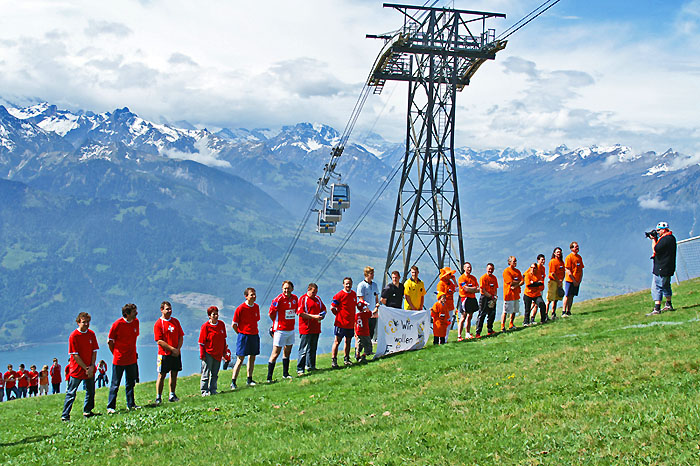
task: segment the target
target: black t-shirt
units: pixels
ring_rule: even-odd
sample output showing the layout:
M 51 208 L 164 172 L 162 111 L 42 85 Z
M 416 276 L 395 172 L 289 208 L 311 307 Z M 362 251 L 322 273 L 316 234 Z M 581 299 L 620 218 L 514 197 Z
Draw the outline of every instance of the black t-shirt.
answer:
M 654 248 L 655 253 L 653 259 L 653 274 L 662 277 L 669 277 L 674 275 L 676 267 L 676 240 L 672 233 L 660 238 Z
M 404 292 L 403 284 L 399 283 L 397 287 L 393 283 L 389 283 L 381 292 L 381 298 L 386 299 L 386 306 L 394 308 L 401 309 Z

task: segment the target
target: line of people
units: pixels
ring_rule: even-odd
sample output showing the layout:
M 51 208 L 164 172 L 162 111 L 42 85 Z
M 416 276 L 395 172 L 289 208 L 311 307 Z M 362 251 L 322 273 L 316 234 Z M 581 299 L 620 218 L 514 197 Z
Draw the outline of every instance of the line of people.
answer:
M 26 369 L 24 364 L 19 364 L 18 369 L 15 371 L 12 364 L 7 364 L 7 371 L 3 373 L 0 370 L 0 401 L 1 403 L 6 395 L 8 401 L 14 399 L 45 395 L 49 395 L 49 383 L 52 387 L 52 393 L 60 393 L 61 373 L 61 367 L 56 358 L 54 358 L 52 366 L 44 365 L 39 372 L 36 365 L 31 365 L 29 370 Z
M 426 291 L 424 283 L 418 278 L 419 270 L 413 265 L 410 278 L 401 284 L 398 271 L 391 272 L 392 281 L 380 293 L 374 279 L 374 269 L 366 266 L 363 280 L 354 292 L 352 278 L 344 277 L 342 289 L 331 299 L 330 309 L 334 317 L 334 338 L 331 349 L 331 368 L 338 368 L 338 352 L 343 344 L 343 365 L 351 366 L 351 339 L 355 339 L 355 362 L 364 362 L 373 352 L 373 341 L 379 304 L 409 310 L 424 309 Z M 300 340 L 297 357 L 297 376 L 316 370 L 316 355 L 322 322 L 327 314 L 326 306 L 318 295 L 318 286 L 311 282 L 300 299 L 294 293 L 294 284 L 285 279 L 280 294 L 272 300 L 268 313 L 272 324 L 268 331 L 274 342 L 268 362 L 266 382 L 273 383 L 277 359 L 282 355 L 282 377 L 289 380 L 292 348 L 295 342 L 297 320 Z M 461 315 L 457 341 L 463 340 L 462 331 L 466 322 L 466 338 L 471 338 L 471 322 L 474 312 L 479 311 L 475 338 L 479 338 L 485 322 L 489 335 L 494 333 L 493 327 L 499 282 L 494 275 L 495 266 L 490 263 L 479 281 L 471 274 L 471 263 L 465 263 L 463 275 L 455 282 L 455 271 L 448 268 L 441 269 L 437 288 L 438 298 L 432 309 L 434 344 L 445 344 L 450 324 L 456 321 L 453 294 L 459 292 L 458 309 Z M 122 307 L 122 316 L 110 328 L 107 344 L 113 355 L 112 375 L 107 406 L 107 414 L 115 414 L 117 396 L 122 377 L 126 375 L 125 390 L 127 409 L 139 409 L 134 398 L 134 387 L 138 380 L 136 341 L 140 333 L 137 305 L 130 303 Z M 94 332 L 89 329 L 90 315 L 82 311 L 75 320 L 79 327 L 69 336 L 70 361 L 68 385 L 61 419 L 68 422 L 78 388 L 82 383 L 86 393 L 83 412 L 84 417 L 94 416 L 95 362 L 99 346 Z M 542 297 L 545 276 L 544 256 L 540 255 L 523 276 L 517 268 L 517 259 L 511 255 L 504 273 L 504 307 L 500 328 L 505 331 L 506 319 L 510 316 L 509 328 L 514 328 L 514 318 L 519 309 L 520 288 L 525 287 L 525 326 L 534 321 L 539 309 L 542 323 L 549 319 Z M 185 334 L 178 320 L 172 316 L 172 305 L 166 300 L 160 305 L 161 317 L 154 323 L 153 334 L 158 347 L 155 404 L 161 404 L 165 380 L 169 374 L 169 402 L 179 401 L 176 391 L 178 373 L 182 370 L 181 350 Z M 256 386 L 253 376 L 256 358 L 260 353 L 260 337 L 259 332 L 260 310 L 256 300 L 256 289 L 249 287 L 244 292 L 244 301 L 235 310 L 231 327 L 237 335 L 231 389 L 236 390 L 240 370 L 247 356 L 246 385 Z M 218 376 L 222 360 L 232 359 L 227 343 L 227 327 L 219 318 L 219 308 L 212 306 L 207 309 L 208 320 L 201 326 L 198 342 L 201 365 L 200 391 L 202 396 L 216 395 L 218 389 Z M 564 298 L 563 315 L 570 315 L 574 297 L 578 294 L 583 272 L 583 262 L 578 253 L 578 243 L 570 244 L 571 253 L 563 262 L 560 248 L 555 248 L 549 266 L 548 306 L 552 305 L 552 318 L 556 317 L 557 300 Z

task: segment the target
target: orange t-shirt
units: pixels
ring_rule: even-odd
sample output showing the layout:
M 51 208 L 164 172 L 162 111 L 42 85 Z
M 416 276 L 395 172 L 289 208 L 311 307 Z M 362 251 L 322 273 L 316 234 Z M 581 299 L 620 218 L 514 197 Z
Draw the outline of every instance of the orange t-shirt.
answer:
M 549 279 L 552 280 L 563 281 L 565 277 L 565 266 L 564 262 L 556 257 L 555 257 L 550 260 L 549 265 Z
M 446 337 L 449 326 L 449 310 L 446 302 L 444 306 L 438 301 L 432 306 L 431 311 L 431 316 L 433 319 L 433 335 L 437 337 Z
M 497 296 L 498 283 L 497 279 L 495 275 L 488 275 L 488 273 L 483 275 L 480 279 L 480 283 L 481 293 L 486 292 L 493 296 Z
M 582 279 L 584 265 L 581 256 L 572 252 L 566 257 L 565 264 L 565 268 L 569 270 L 571 274 L 567 274 L 566 281 L 571 282 L 575 281 L 580 283 Z
M 469 293 L 464 290 L 464 288 L 469 287 L 474 287 L 478 288 L 479 284 L 475 276 L 471 275 L 467 275 L 466 273 L 459 276 L 458 282 L 459 296 L 463 299 L 468 297 L 471 298 L 475 298 L 475 293 Z
M 443 291 L 446 295 L 447 302 L 446 303 L 446 308 L 450 311 L 455 310 L 453 294 L 454 294 L 456 290 L 456 285 L 453 278 L 447 280 L 439 280 L 437 287 L 438 293 Z
M 542 291 L 544 288 L 543 276 L 540 276 L 539 271 L 532 272 L 529 268 L 524 274 L 524 280 L 525 284 L 524 293 L 527 296 L 534 298 L 540 296 Z M 542 284 L 539 286 L 527 286 L 535 282 L 539 282 Z
M 509 266 L 503 270 L 504 290 L 504 300 L 509 301 L 518 300 L 520 297 L 520 287 L 511 287 L 512 282 L 517 279 L 521 284 L 523 279 L 521 272 L 517 268 L 513 268 Z

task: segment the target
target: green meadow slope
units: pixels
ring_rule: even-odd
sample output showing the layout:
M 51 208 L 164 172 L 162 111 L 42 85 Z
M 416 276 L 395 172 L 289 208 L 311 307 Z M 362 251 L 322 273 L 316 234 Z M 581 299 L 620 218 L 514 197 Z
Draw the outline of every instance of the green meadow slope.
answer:
M 0 464 L 308 464 L 434 465 L 438 464 L 503 465 L 696 465 L 700 463 L 700 373 L 700 279 L 674 287 L 677 311 L 650 318 L 643 315 L 651 309 L 648 291 L 574 304 L 574 317 L 485 339 L 457 343 L 453 332 L 450 343 L 337 371 L 326 370 L 268 386 L 264 384 L 206 398 L 198 397 L 198 377 L 183 377 L 178 384 L 179 403 L 153 406 L 154 382 L 138 385 L 135 399 L 144 408 L 127 413 L 121 388 L 117 415 L 81 419 L 82 392 L 74 406 L 72 423 L 59 422 L 63 395 L 0 403 Z M 107 389 L 98 389 L 96 411 L 105 412 Z M 228 387 L 231 371 L 221 372 L 220 387 Z M 264 380 L 263 367 L 257 367 L 255 379 Z M 323 356 L 318 367 L 328 367 L 331 361 Z

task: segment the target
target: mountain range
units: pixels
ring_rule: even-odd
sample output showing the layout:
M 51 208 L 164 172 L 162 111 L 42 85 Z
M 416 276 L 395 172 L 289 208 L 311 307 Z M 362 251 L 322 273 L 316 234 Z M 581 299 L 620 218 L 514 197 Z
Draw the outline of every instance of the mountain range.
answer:
M 61 110 L 47 102 L 23 108 L 0 105 L 0 344 L 51 341 L 64 336 L 78 310 L 91 312 L 95 329 L 105 331 L 125 302 L 137 302 L 142 316 L 156 319 L 159 302 L 168 298 L 181 307 L 181 319 L 187 330 L 196 331 L 208 302 L 220 305 L 225 319 L 240 302 L 244 287 L 256 286 L 261 307 L 266 289 L 309 202 L 331 149 L 341 139 L 337 130 L 322 124 L 298 123 L 277 130 L 226 128 L 213 132 L 182 121 L 175 124 L 149 122 L 125 108 L 103 113 Z M 585 264 L 584 297 L 603 296 L 645 287 L 649 280 L 649 248 L 644 232 L 660 220 L 668 221 L 679 239 L 698 233 L 699 159 L 670 150 L 661 153 L 636 151 L 621 145 L 607 147 L 482 150 L 459 148 L 456 154 L 466 256 L 479 275 L 488 260 L 503 269 L 507 255 L 518 254 L 523 270 L 540 251 L 548 257 L 556 244 L 566 251 L 569 241 L 579 241 Z M 364 207 L 403 156 L 403 147 L 374 133 L 353 136 L 336 169 L 351 186 L 354 202 L 334 237 L 321 237 L 309 224 L 284 270 L 301 294 Z M 328 301 L 346 274 L 359 281 L 364 264 L 383 270 L 397 187 L 395 179 L 320 283 L 322 297 Z M 423 265 L 422 273 L 431 280 L 433 273 Z

